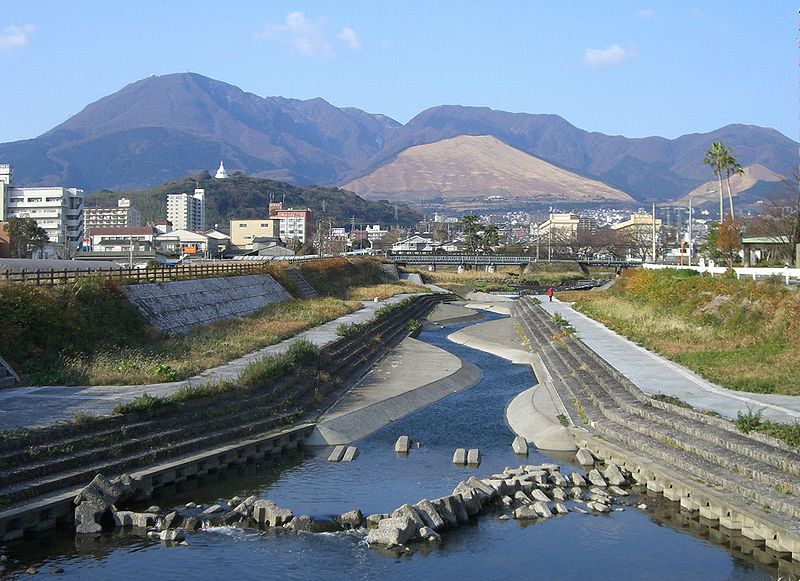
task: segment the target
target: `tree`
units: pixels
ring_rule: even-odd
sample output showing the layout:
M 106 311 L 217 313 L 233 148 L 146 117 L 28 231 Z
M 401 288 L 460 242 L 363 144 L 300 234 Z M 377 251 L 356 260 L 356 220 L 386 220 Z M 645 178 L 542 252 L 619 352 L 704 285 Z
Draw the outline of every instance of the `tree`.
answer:
M 484 228 L 480 243 L 481 247 L 484 252 L 492 252 L 492 247 L 499 245 L 499 233 L 496 225 L 490 224 Z
M 47 243 L 49 238 L 45 230 L 39 226 L 35 220 L 31 218 L 26 218 L 10 217 L 6 223 L 6 231 L 9 237 L 12 253 L 16 258 L 30 258 L 35 250 L 42 250 Z
M 471 214 L 463 216 L 459 222 L 459 225 L 463 233 L 465 239 L 466 247 L 469 252 L 477 252 L 481 247 L 481 237 L 479 233 L 480 225 L 478 216 Z
M 730 155 L 730 151 L 724 146 L 722 142 L 714 142 L 711 147 L 704 152 L 705 156 L 702 160 L 702 164 L 711 166 L 718 180 L 718 185 L 720 201 L 720 222 L 724 217 L 724 203 L 722 181 L 722 173 L 728 162 Z
M 733 217 L 729 216 L 720 224 L 716 238 L 717 249 L 728 259 L 729 266 L 732 266 L 735 258 L 738 254 L 741 244 L 741 238 L 739 229 Z
M 765 198 L 761 213 L 752 220 L 747 226 L 747 233 L 751 235 L 773 238 L 777 241 L 785 239 L 785 243 L 775 244 L 781 248 L 781 253 L 793 266 L 797 267 L 797 246 L 800 242 L 800 174 L 795 174 L 791 180 L 785 180 L 779 190 Z
M 743 168 L 732 154 L 732 150 L 728 147 L 723 159 L 726 176 L 726 181 L 728 194 L 731 219 L 735 221 L 735 217 L 731 185 L 730 181 L 731 175 L 743 174 L 744 172 Z

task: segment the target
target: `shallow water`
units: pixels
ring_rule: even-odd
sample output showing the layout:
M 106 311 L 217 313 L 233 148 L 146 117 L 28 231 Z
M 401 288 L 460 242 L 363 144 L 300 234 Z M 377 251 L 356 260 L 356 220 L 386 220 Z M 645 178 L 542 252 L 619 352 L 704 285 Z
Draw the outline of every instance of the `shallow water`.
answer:
M 604 516 L 573 514 L 529 524 L 497 520 L 497 514 L 484 515 L 458 530 L 446 532 L 441 547 L 416 547 L 406 555 L 370 549 L 360 533 L 300 534 L 219 527 L 189 535 L 189 546 L 168 548 L 129 533 L 111 532 L 98 539 L 75 539 L 64 531 L 5 549 L 15 570 L 33 565 L 48 573 L 58 566 L 66 578 L 107 578 L 122 579 L 202 577 L 206 579 L 247 578 L 319 579 L 348 578 L 484 578 L 492 576 L 609 579 L 769 579 L 777 573 L 775 568 L 756 564 L 663 519 L 671 507 L 655 498 L 644 498 L 647 504 L 660 507 L 660 515 L 632 507 Z M 423 332 L 419 338 L 473 362 L 484 372 L 478 384 L 401 419 L 356 443 L 361 453 L 354 463 L 328 464 L 328 449 L 309 450 L 279 460 L 278 465 L 252 467 L 163 490 L 152 501 L 162 507 L 180 506 L 189 501 L 208 504 L 237 495 L 243 497 L 254 493 L 300 513 L 323 519 L 359 507 L 365 514 L 390 511 L 404 503 L 447 495 L 461 479 L 486 476 L 507 466 L 555 461 L 533 450 L 526 461 L 511 452 L 513 434 L 504 421 L 505 407 L 516 394 L 536 383 L 530 369 L 448 341 L 446 336 L 463 325 Z M 479 468 L 456 468 L 450 461 L 456 447 L 480 448 L 484 460 Z M 404 457 L 393 452 L 394 440 L 405 433 L 422 446 Z M 560 459 L 565 470 L 578 468 Z

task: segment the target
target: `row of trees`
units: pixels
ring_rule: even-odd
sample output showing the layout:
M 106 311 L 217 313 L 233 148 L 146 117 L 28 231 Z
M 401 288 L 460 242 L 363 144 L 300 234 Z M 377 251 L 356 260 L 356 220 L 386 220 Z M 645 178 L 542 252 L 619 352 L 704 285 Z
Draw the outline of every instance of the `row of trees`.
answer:
M 730 215 L 731 221 L 735 222 L 733 197 L 730 180 L 732 175 L 743 174 L 744 170 L 733 155 L 732 149 L 727 147 L 721 142 L 714 142 L 711 147 L 704 152 L 702 164 L 711 166 L 718 181 L 720 210 L 720 221 L 724 221 L 724 202 L 722 182 L 722 174 L 725 173 L 725 179 L 727 187 Z

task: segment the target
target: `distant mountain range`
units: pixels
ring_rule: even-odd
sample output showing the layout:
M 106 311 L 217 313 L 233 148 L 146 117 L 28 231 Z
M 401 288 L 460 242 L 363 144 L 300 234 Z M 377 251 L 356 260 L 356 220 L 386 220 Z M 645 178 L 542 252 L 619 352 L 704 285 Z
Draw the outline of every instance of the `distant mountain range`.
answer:
M 747 125 L 730 125 L 709 133 L 685 135 L 672 140 L 660 137 L 628 138 L 581 130 L 557 115 L 511 113 L 484 108 L 446 105 L 425 110 L 403 126 L 385 115 L 367 113 L 356 108 L 338 108 L 319 98 L 305 101 L 275 97 L 262 98 L 231 85 L 195 74 L 183 73 L 145 78 L 93 103 L 49 132 L 33 139 L 0 144 L 0 161 L 14 164 L 16 182 L 23 185 L 61 184 L 90 190 L 150 187 L 201 170 L 214 169 L 222 158 L 228 168 L 250 175 L 302 184 L 339 185 L 365 177 L 413 146 L 429 144 L 460 136 L 492 136 L 507 146 L 584 178 L 599 181 L 642 202 L 674 200 L 714 178 L 709 168 L 700 164 L 705 149 L 714 141 L 725 141 L 743 166 L 759 165 L 781 176 L 789 176 L 797 167 L 797 143 L 773 129 Z

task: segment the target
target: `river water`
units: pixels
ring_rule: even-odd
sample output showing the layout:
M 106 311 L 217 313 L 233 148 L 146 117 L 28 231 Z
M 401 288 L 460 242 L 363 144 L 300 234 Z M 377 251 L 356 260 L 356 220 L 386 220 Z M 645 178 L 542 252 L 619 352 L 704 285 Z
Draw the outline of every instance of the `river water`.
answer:
M 189 535 L 188 546 L 170 547 L 123 532 L 110 532 L 97 539 L 76 539 L 66 531 L 52 533 L 24 543 L 6 547 L 12 577 L 25 575 L 24 569 L 31 566 L 72 579 L 202 578 L 206 580 L 258 578 L 297 579 L 447 578 L 482 579 L 491 577 L 573 579 L 775 579 L 777 570 L 730 551 L 665 519 L 675 508 L 653 496 L 633 497 L 624 511 L 600 516 L 575 513 L 527 525 L 513 520 L 499 521 L 496 513 L 479 516 L 472 524 L 444 533 L 441 547 L 417 547 L 403 554 L 370 549 L 361 534 L 352 532 L 290 534 L 273 531 L 219 527 Z M 529 368 L 447 341 L 446 336 L 463 325 L 423 332 L 418 338 L 478 365 L 484 376 L 475 386 L 430 405 L 357 442 L 361 455 L 352 463 L 328 464 L 328 450 L 307 450 L 281 459 L 276 466 L 247 467 L 236 473 L 215 476 L 160 491 L 152 502 L 164 507 L 178 507 L 190 501 L 209 505 L 236 495 L 267 497 L 299 514 L 325 519 L 359 507 L 365 514 L 390 511 L 402 504 L 447 495 L 459 481 L 473 475 L 482 477 L 522 462 L 511 450 L 513 434 L 504 421 L 504 410 L 513 397 L 536 382 Z M 484 460 L 478 468 L 456 468 L 450 461 L 456 447 L 480 448 Z M 393 453 L 394 440 L 405 433 L 421 445 L 404 458 Z M 579 467 L 570 465 L 571 458 L 547 456 L 533 450 L 525 463 L 558 462 L 565 472 Z M 638 502 L 648 503 L 648 510 L 636 509 Z

